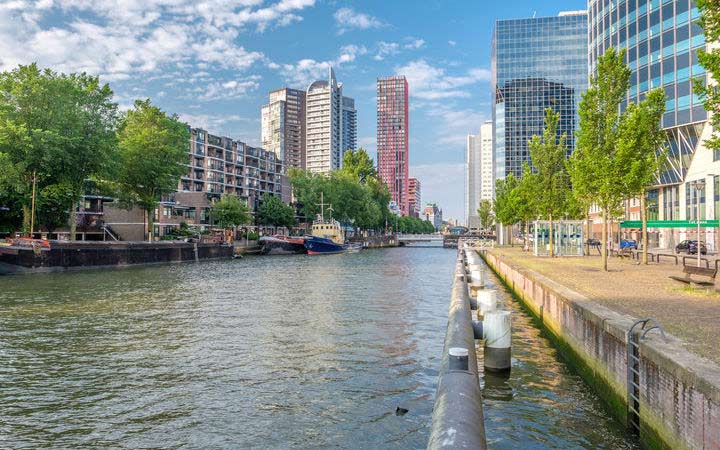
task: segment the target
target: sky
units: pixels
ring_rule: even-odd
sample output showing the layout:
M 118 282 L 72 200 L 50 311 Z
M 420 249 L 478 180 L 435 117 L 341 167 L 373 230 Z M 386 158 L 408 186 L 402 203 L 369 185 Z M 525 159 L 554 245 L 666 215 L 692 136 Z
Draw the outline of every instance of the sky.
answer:
M 191 126 L 260 146 L 261 134 L 260 112 L 270 90 L 286 87 L 305 89 L 312 81 L 326 77 L 328 67 L 332 66 L 346 96 L 354 97 L 358 114 L 358 144 L 376 157 L 376 77 L 398 74 L 407 76 L 410 90 L 410 176 L 420 178 L 423 202 L 438 202 L 446 218 L 464 219 L 464 161 L 466 134 L 477 133 L 482 121 L 490 119 L 490 40 L 495 19 L 553 16 L 561 11 L 586 9 L 585 0 L 514 0 L 501 2 L 480 0 L 368 0 L 363 2 L 303 0 L 0 0 L 0 71 L 33 62 L 65 73 L 82 71 L 98 76 L 110 85 L 121 108 L 128 109 L 135 99 L 149 98 L 167 112 L 177 114 Z

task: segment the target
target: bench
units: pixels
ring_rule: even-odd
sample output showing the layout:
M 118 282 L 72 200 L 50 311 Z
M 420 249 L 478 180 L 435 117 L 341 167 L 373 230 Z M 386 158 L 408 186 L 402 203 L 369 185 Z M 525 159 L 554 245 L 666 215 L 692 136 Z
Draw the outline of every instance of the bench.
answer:
M 670 276 L 670 278 L 688 285 L 699 287 L 710 287 L 715 285 L 714 281 L 717 273 L 717 269 L 713 269 L 686 265 L 683 268 L 684 277 L 674 276 Z M 692 275 L 706 277 L 709 279 L 700 281 L 692 278 Z
M 632 249 L 629 247 L 625 247 L 617 249 L 617 248 L 611 250 L 610 254 L 612 255 L 613 254 L 617 257 L 623 258 L 627 258 L 632 256 L 632 252 L 631 254 Z

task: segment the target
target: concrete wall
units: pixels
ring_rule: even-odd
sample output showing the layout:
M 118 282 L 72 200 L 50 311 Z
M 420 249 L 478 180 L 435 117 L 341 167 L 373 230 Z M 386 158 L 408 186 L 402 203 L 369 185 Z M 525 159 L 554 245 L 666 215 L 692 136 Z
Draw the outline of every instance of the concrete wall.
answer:
M 104 203 L 104 222 L 111 227 L 119 236 L 122 241 L 142 241 L 147 239 L 145 232 L 145 218 L 144 211 L 137 207 L 128 210 L 120 207 L 114 202 Z
M 584 378 L 610 406 L 614 414 L 625 423 L 627 390 L 626 377 L 627 351 L 625 333 L 636 319 L 603 307 L 539 274 L 503 260 L 491 251 L 487 251 L 482 255 L 488 264 L 506 283 L 551 334 L 564 356 L 568 358 Z M 640 344 L 640 398 L 641 440 L 645 446 L 653 448 L 671 448 L 720 449 L 720 366 L 686 351 L 679 339 L 669 335 L 666 341 L 654 330 Z

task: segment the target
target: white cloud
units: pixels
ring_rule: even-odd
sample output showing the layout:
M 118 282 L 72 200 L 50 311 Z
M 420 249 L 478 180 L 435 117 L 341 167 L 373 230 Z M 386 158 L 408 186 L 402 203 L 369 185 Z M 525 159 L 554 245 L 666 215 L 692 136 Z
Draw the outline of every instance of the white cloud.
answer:
M 342 34 L 351 29 L 368 29 L 381 27 L 386 25 L 382 21 L 377 18 L 367 14 L 358 12 L 350 8 L 345 7 L 339 9 L 335 12 L 334 16 L 338 30 L 338 34 Z
M 320 79 L 326 79 L 328 70 L 332 67 L 336 68 L 348 63 L 354 62 L 358 56 L 365 55 L 368 51 L 365 46 L 348 45 L 341 48 L 339 56 L 335 60 L 319 61 L 307 58 L 299 60 L 294 64 L 285 64 L 270 68 L 276 68 L 280 71 L 280 75 L 289 83 L 299 88 L 305 88 L 314 81 Z
M 298 12 L 314 5 L 316 0 L 281 0 L 266 4 L 261 0 L 45 0 L 36 3 L 17 0 L 11 2 L 0 2 L 0 70 L 35 61 L 63 72 L 82 71 L 101 76 L 104 81 L 124 80 L 141 74 L 156 75 L 169 68 L 229 69 L 245 71 L 258 62 L 271 63 L 263 53 L 249 50 L 236 43 L 240 31 L 254 25 L 259 33 L 271 27 L 284 26 L 303 19 Z M 54 18 L 51 14 L 71 18 L 69 22 L 61 22 L 44 28 L 39 24 Z
M 197 95 L 192 98 L 202 101 L 221 100 L 228 100 L 242 97 L 260 87 L 255 77 L 252 79 L 241 81 L 235 80 L 231 80 L 224 82 L 214 82 L 209 84 L 196 87 L 194 91 Z
M 414 39 L 408 43 L 404 45 L 404 48 L 409 49 L 416 49 L 420 48 L 424 46 L 425 42 L 423 39 Z
M 425 41 L 423 39 L 405 38 L 406 43 L 402 44 L 397 42 L 393 42 L 379 41 L 377 45 L 377 50 L 372 58 L 378 61 L 383 60 L 388 56 L 397 55 L 402 49 L 413 50 L 421 48 L 425 45 Z
M 455 105 L 435 102 L 430 102 L 422 107 L 426 115 L 430 118 L 432 122 L 438 124 L 438 131 L 435 142 L 438 146 L 439 151 L 446 151 L 446 147 L 460 148 L 464 148 L 467 134 L 477 133 L 482 123 L 488 119 L 485 114 L 473 109 L 467 108 L 457 108 Z M 485 109 L 485 105 L 478 105 Z
M 250 122 L 254 121 L 236 114 L 230 115 L 218 115 L 202 114 L 180 113 L 179 116 L 181 121 L 185 122 L 194 127 L 203 128 L 209 130 L 216 130 L 230 123 Z
M 395 73 L 406 76 L 412 96 L 422 99 L 431 100 L 449 98 L 471 97 L 468 87 L 482 81 L 490 81 L 490 70 L 475 67 L 458 76 L 452 76 L 447 74 L 444 68 L 435 67 L 430 65 L 424 59 L 420 59 L 395 68 Z
M 453 47 L 457 45 L 457 42 L 453 40 L 449 40 L 448 43 L 449 45 Z

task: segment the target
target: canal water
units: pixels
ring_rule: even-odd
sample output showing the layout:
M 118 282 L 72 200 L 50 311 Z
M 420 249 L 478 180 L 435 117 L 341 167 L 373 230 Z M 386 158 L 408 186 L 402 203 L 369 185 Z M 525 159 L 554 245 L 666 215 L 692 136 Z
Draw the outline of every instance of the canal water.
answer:
M 456 251 L 437 248 L 401 248 L 322 256 L 256 257 L 234 260 L 0 278 L 0 447 L 255 448 L 424 448 L 427 442 L 445 329 Z M 514 310 L 513 372 L 508 379 L 484 378 L 486 429 L 490 448 L 633 448 L 634 444 L 577 376 L 571 373 L 539 331 L 508 297 L 505 305 Z M 409 410 L 405 415 L 395 414 L 398 407 Z

